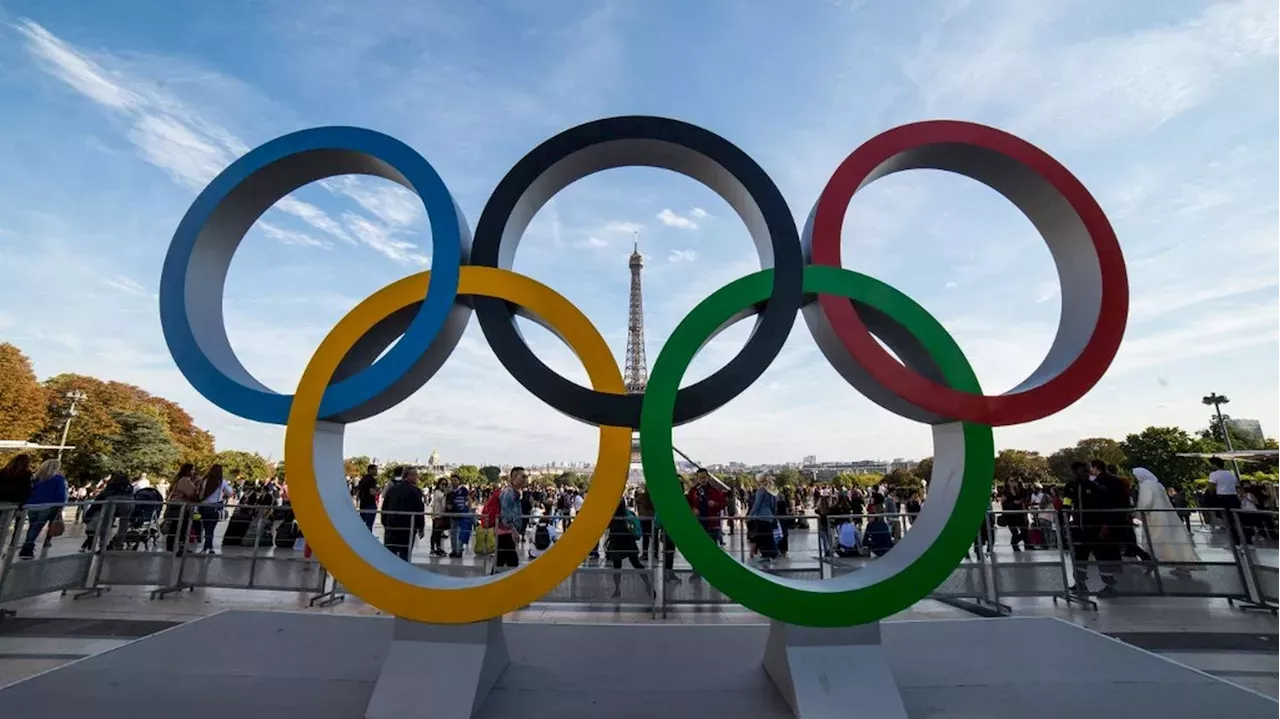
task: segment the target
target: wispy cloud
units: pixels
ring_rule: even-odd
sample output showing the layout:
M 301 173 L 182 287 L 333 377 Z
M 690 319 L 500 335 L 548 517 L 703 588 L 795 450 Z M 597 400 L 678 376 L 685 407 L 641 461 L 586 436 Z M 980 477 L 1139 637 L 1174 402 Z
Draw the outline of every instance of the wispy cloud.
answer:
M 669 208 L 665 208 L 658 213 L 657 218 L 663 224 L 669 227 L 686 230 L 691 230 L 698 229 L 698 223 L 689 217 L 678 214 Z
M 631 235 L 640 232 L 644 230 L 644 224 L 628 221 L 622 221 L 615 220 L 606 222 L 602 229 L 602 233 L 621 234 Z
M 676 263 L 679 262 L 693 262 L 697 260 L 699 256 L 696 250 L 690 249 L 673 249 L 668 256 L 668 262 Z
M 269 223 L 260 221 L 256 225 L 265 235 L 286 245 L 305 247 L 318 247 L 325 248 L 332 247 L 331 243 L 313 237 L 304 233 L 281 228 Z
M 147 297 L 151 295 L 144 286 L 132 279 L 123 275 L 116 275 L 113 277 L 107 277 L 102 279 L 103 283 L 115 289 L 128 294 L 140 297 Z
M 104 65 L 31 20 L 22 20 L 14 26 L 27 40 L 28 50 L 43 61 L 50 72 L 89 99 L 109 109 L 130 123 L 127 135 L 142 159 L 168 172 L 176 182 L 192 189 L 200 189 L 250 147 L 229 131 L 204 119 L 159 85 L 117 70 L 107 70 Z M 354 213 L 345 213 L 343 224 L 315 205 L 291 196 L 279 200 L 274 207 L 337 239 L 352 244 L 352 235 L 369 247 L 398 263 L 425 264 L 428 259 L 413 242 L 392 237 L 421 217 L 420 206 L 411 192 L 392 186 L 372 187 L 365 181 L 343 177 L 326 181 L 324 187 L 351 199 L 381 220 L 382 226 Z M 325 247 L 328 243 L 304 234 L 275 227 L 263 231 L 278 240 L 300 246 Z M 104 62 L 113 59 L 103 54 Z

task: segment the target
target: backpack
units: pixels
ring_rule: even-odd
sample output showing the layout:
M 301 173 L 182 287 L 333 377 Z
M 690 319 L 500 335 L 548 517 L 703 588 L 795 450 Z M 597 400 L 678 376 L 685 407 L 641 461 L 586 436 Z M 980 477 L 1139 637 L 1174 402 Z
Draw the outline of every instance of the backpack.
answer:
M 642 526 L 638 518 L 635 513 L 628 509 L 626 512 L 626 520 L 630 533 L 638 540 L 642 538 L 643 534 Z
M 481 527 L 491 529 L 496 527 L 498 518 L 500 513 L 500 498 L 501 490 L 495 490 L 486 501 L 481 511 L 480 518 L 480 523 Z
M 536 550 L 542 551 L 547 549 L 551 543 L 550 532 L 547 524 L 539 524 L 535 529 L 533 544 Z

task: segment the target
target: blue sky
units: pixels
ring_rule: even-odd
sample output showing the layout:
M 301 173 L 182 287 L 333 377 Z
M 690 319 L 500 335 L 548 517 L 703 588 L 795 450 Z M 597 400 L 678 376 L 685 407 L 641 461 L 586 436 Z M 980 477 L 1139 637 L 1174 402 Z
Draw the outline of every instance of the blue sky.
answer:
M 894 125 L 929 118 L 968 119 L 1014 131 L 1059 159 L 1083 181 L 1109 215 L 1128 260 L 1133 299 L 1128 335 L 1112 370 L 1088 396 L 1057 416 L 996 432 L 997 446 L 1051 451 L 1084 436 L 1121 436 L 1150 424 L 1204 425 L 1201 395 L 1228 394 L 1234 415 L 1259 418 L 1272 436 L 1277 430 L 1277 7 L 1274 0 L 1161 3 L 973 1 L 880 2 L 420 3 L 391 2 L 58 4 L 0 2 L 0 267 L 0 337 L 23 347 L 42 376 L 76 371 L 134 383 L 181 403 L 227 447 L 281 455 L 282 429 L 234 418 L 198 396 L 173 366 L 160 331 L 156 295 L 161 264 L 175 224 L 204 183 L 246 149 L 290 131 L 325 124 L 358 124 L 395 135 L 423 154 L 445 178 L 473 227 L 492 188 L 515 161 L 542 140 L 573 124 L 613 114 L 656 113 L 704 125 L 744 148 L 776 179 L 797 218 L 804 217 L 835 166 L 861 142 Z M 1034 369 L 1051 343 L 1059 310 L 1057 280 L 1049 254 L 1029 222 L 991 190 L 957 176 L 918 170 L 882 179 L 858 195 L 845 221 L 844 262 L 901 288 L 935 314 L 960 342 L 988 392 L 1005 391 Z M 264 215 L 233 261 L 225 302 L 231 341 L 248 369 L 275 389 L 290 392 L 312 351 L 338 318 L 377 287 L 430 264 L 431 239 L 416 199 L 380 180 L 360 179 L 304 188 Z M 622 168 L 588 178 L 564 190 L 534 220 L 514 267 L 560 291 L 585 311 L 623 360 L 630 237 L 638 230 L 644 254 L 649 362 L 680 318 L 717 287 L 759 266 L 741 223 L 718 197 L 692 180 L 655 170 Z M 891 415 L 842 384 L 798 320 L 784 353 L 755 385 L 720 411 L 676 431 L 676 444 L 700 461 L 921 457 L 932 453 L 928 428 Z M 474 322 L 438 376 L 406 403 L 348 430 L 348 452 L 411 460 L 438 449 L 447 461 L 527 463 L 594 458 L 595 432 L 531 398 L 497 363 Z M 742 345 L 746 326 L 717 336 L 691 368 L 688 380 L 708 375 Z M 532 345 L 549 364 L 585 384 L 585 373 L 549 333 L 529 327 Z

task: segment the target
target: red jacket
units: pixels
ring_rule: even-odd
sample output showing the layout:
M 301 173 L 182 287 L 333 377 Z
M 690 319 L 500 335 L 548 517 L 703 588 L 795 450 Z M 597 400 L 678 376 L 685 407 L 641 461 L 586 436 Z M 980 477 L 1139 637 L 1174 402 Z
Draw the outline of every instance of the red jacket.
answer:
M 705 490 L 708 510 L 708 515 L 700 518 L 706 528 L 715 528 L 719 521 L 720 515 L 726 504 L 724 493 L 719 489 L 710 484 L 701 486 L 695 484 L 686 494 L 686 498 L 695 515 L 699 516 L 700 501 L 698 496 L 699 490 Z

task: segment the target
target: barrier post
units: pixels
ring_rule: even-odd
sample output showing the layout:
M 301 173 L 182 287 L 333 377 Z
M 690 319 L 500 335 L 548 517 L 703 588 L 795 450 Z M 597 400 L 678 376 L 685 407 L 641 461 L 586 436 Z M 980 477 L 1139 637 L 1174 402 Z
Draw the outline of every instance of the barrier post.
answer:
M 110 588 L 98 587 L 106 549 L 109 545 L 108 536 L 114 524 L 116 508 L 116 500 L 111 499 L 102 507 L 95 523 L 96 527 L 90 549 L 92 553 L 92 567 L 83 591 L 73 595 L 73 601 L 89 596 L 99 597 Z
M 1277 609 L 1266 603 L 1256 582 L 1256 573 L 1248 550 L 1249 546 L 1240 517 L 1241 510 L 1224 509 L 1225 518 L 1229 525 L 1229 535 L 1234 534 L 1230 542 L 1233 552 L 1234 559 L 1247 595 L 1246 599 L 1240 601 L 1240 608 L 1247 610 L 1262 610 L 1276 613 Z M 1229 598 L 1229 603 L 1235 603 Z M 1238 537 L 1240 544 L 1235 541 Z
M 653 593 L 651 600 L 651 618 L 657 618 L 662 608 L 663 587 L 659 575 L 662 575 L 660 563 L 657 559 L 659 553 L 657 549 L 657 530 L 655 517 L 649 517 L 648 522 L 650 539 L 648 548 L 647 559 Z
M 176 521 L 173 556 L 176 561 L 172 573 L 173 581 L 167 586 L 154 590 L 150 595 L 152 599 L 163 599 L 166 594 L 182 590 L 182 579 L 186 561 L 191 518 L 191 505 L 181 503 Z
M 263 516 L 260 524 L 254 534 L 254 540 L 250 559 L 250 563 L 247 587 L 252 589 L 255 581 L 257 563 L 259 556 L 259 551 L 261 539 L 265 529 L 275 526 L 270 518 L 274 508 L 267 508 L 267 513 Z M 253 530 L 253 524 L 251 520 L 250 527 Z M 263 511 L 260 508 L 254 511 Z
M 1063 596 L 1068 603 L 1074 602 L 1091 608 L 1096 611 L 1098 607 L 1098 603 L 1081 592 L 1083 588 L 1075 586 L 1076 579 L 1074 571 L 1074 542 L 1072 536 L 1070 521 L 1063 521 L 1066 515 L 1059 510 L 1054 512 L 1060 527 L 1060 539 L 1059 546 L 1061 563 L 1063 567 L 1064 580 L 1066 588 Z M 1069 558 L 1073 569 L 1068 573 L 1067 566 Z M 1083 514 L 1081 520 L 1083 527 Z M 1087 573 L 1087 564 L 1085 570 Z
M 11 536 L 11 541 L 0 541 L 0 602 L 4 595 L 4 591 L 9 574 L 9 570 L 16 556 L 20 541 L 23 537 L 26 513 L 17 506 L 10 510 L 6 510 L 6 516 L 0 517 L 4 522 L 4 527 L 0 529 L 0 540 L 4 539 L 4 529 L 8 527 L 12 520 L 13 530 Z M 16 616 L 17 612 L 12 610 L 0 609 L 0 619 Z M 12 519 L 8 519 L 11 514 Z

